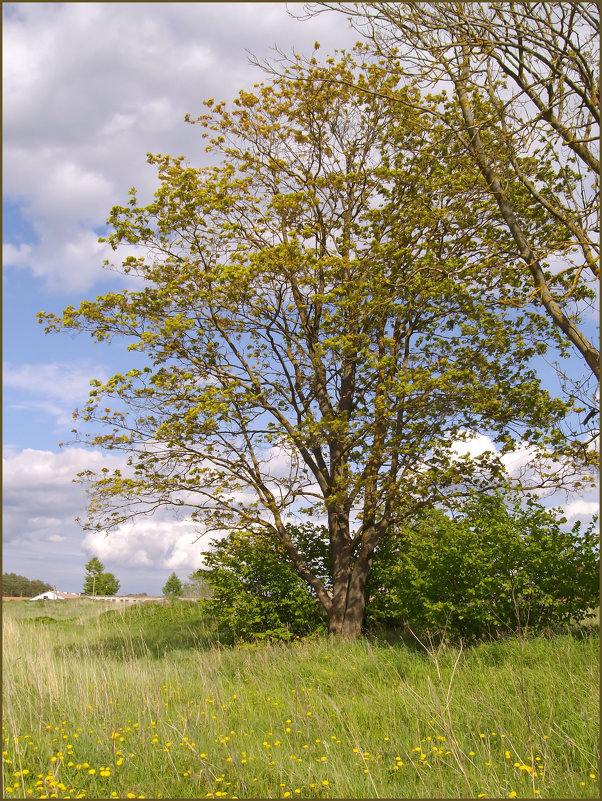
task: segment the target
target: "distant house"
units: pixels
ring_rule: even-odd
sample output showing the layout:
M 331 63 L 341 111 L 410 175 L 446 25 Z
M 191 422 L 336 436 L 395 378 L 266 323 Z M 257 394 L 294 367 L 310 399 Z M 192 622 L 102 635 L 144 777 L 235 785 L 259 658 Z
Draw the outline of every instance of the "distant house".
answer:
M 79 597 L 77 594 L 63 592 L 59 592 L 52 590 L 50 590 L 29 599 L 33 601 L 36 600 L 60 600 L 75 599 Z

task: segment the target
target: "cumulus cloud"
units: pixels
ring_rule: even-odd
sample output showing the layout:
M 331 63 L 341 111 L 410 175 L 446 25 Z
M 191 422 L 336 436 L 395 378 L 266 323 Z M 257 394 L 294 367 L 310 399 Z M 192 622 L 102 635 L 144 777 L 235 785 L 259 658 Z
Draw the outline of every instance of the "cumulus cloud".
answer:
M 184 154 L 194 163 L 206 158 L 198 129 L 183 122 L 185 114 L 200 114 L 204 98 L 231 99 L 237 91 L 265 78 L 259 69 L 250 67 L 246 49 L 266 57 L 274 45 L 310 52 L 315 37 L 332 47 L 350 43 L 356 39 L 336 15 L 327 15 L 303 24 L 288 17 L 285 3 L 158 3 L 142 6 L 131 3 L 6 4 L 4 6 L 3 182 L 5 195 L 20 205 L 20 211 L 35 231 L 37 242 L 5 248 L 5 265 L 33 271 L 52 290 L 85 290 L 106 279 L 99 267 L 110 252 L 97 242 L 97 227 L 102 226 L 112 206 L 126 201 L 128 188 L 135 184 L 147 198 L 156 186 L 155 172 L 146 163 L 146 152 Z
M 199 526 L 191 520 L 173 520 L 139 519 L 107 532 L 89 532 L 84 539 L 83 546 L 89 554 L 97 557 L 109 565 L 135 567 L 154 567 L 191 572 L 203 566 L 202 550 L 207 550 L 209 542 L 215 535 L 199 538 Z
M 108 454 L 83 448 L 69 447 L 58 453 L 32 449 L 19 450 L 5 449 L 3 460 L 4 485 L 3 512 L 3 570 L 47 581 L 63 590 L 81 591 L 85 562 L 94 554 L 120 579 L 122 592 L 139 592 L 158 593 L 170 571 L 179 571 L 183 578 L 203 564 L 201 551 L 207 549 L 209 541 L 221 533 L 215 532 L 198 540 L 198 527 L 189 520 L 157 519 L 139 519 L 106 535 L 102 531 L 84 534 L 73 518 L 85 516 L 86 498 L 84 487 L 71 481 L 79 471 L 124 468 L 124 458 L 117 454 Z
M 81 538 L 81 530 L 74 523 L 74 518 L 83 514 L 86 504 L 85 490 L 81 485 L 72 482 L 78 472 L 88 469 L 113 469 L 123 466 L 124 460 L 122 456 L 114 454 L 105 454 L 84 448 L 68 447 L 58 453 L 44 450 L 26 449 L 20 451 L 6 450 L 3 456 L 3 534 L 5 542 L 20 540 L 33 544 L 42 539 L 61 537 Z
M 599 505 L 598 501 L 580 499 L 571 502 L 567 504 L 563 511 L 569 521 L 576 519 L 588 520 L 595 515 L 599 514 Z
M 495 444 L 491 438 L 485 435 L 470 433 L 472 432 L 464 432 L 465 438 L 456 440 L 452 446 L 452 452 L 461 457 L 470 456 L 471 458 L 479 456 L 486 452 L 496 453 L 497 449 Z

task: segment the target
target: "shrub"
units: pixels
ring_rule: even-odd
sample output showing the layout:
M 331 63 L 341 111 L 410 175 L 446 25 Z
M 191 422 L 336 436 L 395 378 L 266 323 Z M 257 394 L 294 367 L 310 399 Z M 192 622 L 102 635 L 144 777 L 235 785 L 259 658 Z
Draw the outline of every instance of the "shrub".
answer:
M 546 628 L 583 619 L 591 608 L 599 605 L 599 546 L 594 522 L 582 533 L 580 522 L 565 530 L 566 519 L 556 510 L 546 509 L 532 497 L 523 502 L 512 495 L 471 497 L 455 520 L 438 510 L 431 510 L 411 527 L 382 542 L 375 555 L 368 586 L 369 598 L 366 615 L 368 625 L 408 625 L 421 631 L 444 632 L 450 637 L 473 639 L 523 631 L 539 632 Z
M 273 540 L 251 531 L 233 531 L 225 538 L 211 543 L 213 550 L 205 555 L 206 569 L 202 575 L 212 590 L 212 599 L 204 602 L 216 621 L 236 639 L 257 639 L 288 640 L 324 628 L 324 618 L 319 604 L 287 558 L 283 547 Z M 314 570 L 323 573 L 327 570 L 328 550 L 324 536 L 317 544 L 309 534 L 310 524 L 298 527 L 289 527 L 289 533 Z

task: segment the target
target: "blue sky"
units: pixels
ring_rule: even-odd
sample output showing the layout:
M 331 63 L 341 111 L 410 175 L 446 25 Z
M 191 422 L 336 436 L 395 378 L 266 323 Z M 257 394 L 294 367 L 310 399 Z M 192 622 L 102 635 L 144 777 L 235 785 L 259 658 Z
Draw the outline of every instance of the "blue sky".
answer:
M 259 57 L 269 56 L 273 46 L 309 54 L 318 39 L 323 52 L 352 45 L 356 38 L 341 15 L 325 14 L 304 23 L 289 17 L 284 3 L 5 3 L 3 33 L 4 82 L 3 245 L 4 533 L 3 570 L 49 581 L 60 590 L 80 591 L 86 562 L 94 554 L 121 580 L 121 591 L 158 593 L 172 569 L 183 579 L 203 562 L 190 521 L 155 519 L 136 522 L 116 536 L 86 535 L 73 519 L 85 511 L 85 491 L 71 479 L 88 466 L 119 466 L 119 457 L 59 443 L 71 440 L 71 411 L 85 401 L 90 378 L 106 378 L 125 364 L 124 345 L 95 345 L 84 336 L 46 335 L 34 317 L 40 310 L 60 312 L 65 306 L 123 286 L 123 279 L 101 269 L 109 249 L 97 241 L 112 205 L 124 203 L 130 186 L 137 186 L 142 197 L 152 194 L 155 170 L 146 164 L 146 152 L 184 154 L 194 164 L 207 163 L 199 129 L 183 122 L 186 112 L 194 116 L 207 97 L 228 100 L 264 77 L 259 69 L 249 65 L 247 49 Z M 592 495 L 568 500 L 567 514 L 588 516 L 596 506 Z

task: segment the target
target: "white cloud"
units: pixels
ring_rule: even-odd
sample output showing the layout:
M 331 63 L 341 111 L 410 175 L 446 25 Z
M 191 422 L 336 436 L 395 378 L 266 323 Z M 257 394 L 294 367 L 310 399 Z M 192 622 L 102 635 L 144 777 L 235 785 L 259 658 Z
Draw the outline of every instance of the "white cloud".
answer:
M 86 495 L 83 487 L 72 482 L 77 473 L 87 469 L 114 468 L 123 466 L 124 460 L 120 455 L 102 453 L 84 448 L 68 447 L 58 453 L 33 449 L 25 449 L 21 451 L 5 450 L 3 458 L 3 533 L 6 543 L 18 539 L 34 543 L 42 539 L 61 537 L 81 538 L 81 531 L 73 519 L 85 513 Z
M 3 264 L 6 266 L 12 266 L 19 267 L 26 266 L 31 263 L 31 261 L 33 250 L 33 246 L 26 243 L 16 246 L 10 243 L 3 243 L 2 250 L 2 254 Z
M 495 444 L 491 438 L 485 435 L 476 434 L 469 432 L 465 432 L 466 439 L 459 440 L 452 442 L 452 452 L 461 457 L 467 456 L 474 457 L 479 456 L 489 451 L 495 454 L 497 451 Z
M 567 504 L 563 511 L 568 520 L 577 519 L 587 519 L 599 513 L 599 503 L 594 501 L 588 501 L 580 499 Z
M 3 61 L 4 75 L 3 120 L 4 152 L 3 182 L 5 195 L 21 205 L 21 211 L 35 231 L 37 242 L 5 249 L 5 265 L 29 269 L 53 290 L 86 290 L 104 278 L 100 265 L 109 252 L 97 243 L 95 229 L 103 224 L 113 205 L 126 202 L 129 186 L 138 186 L 142 198 L 147 198 L 156 185 L 155 171 L 146 164 L 146 152 L 185 154 L 194 162 L 206 158 L 198 129 L 182 122 L 186 112 L 194 116 L 202 111 L 202 101 L 210 96 L 225 100 L 267 76 L 249 65 L 246 49 L 265 57 L 275 45 L 310 52 L 315 37 L 328 46 L 345 46 L 357 38 L 337 15 L 325 15 L 303 24 L 288 17 L 285 3 L 156 3 L 143 6 L 133 3 L 5 4 Z
M 206 536 L 199 540 L 199 525 L 190 520 L 151 520 L 139 519 L 107 532 L 90 532 L 86 535 L 83 545 L 90 555 L 96 556 L 104 563 L 111 565 L 127 565 L 131 567 L 157 567 L 175 570 L 181 569 L 190 572 L 197 569 L 203 565 L 201 550 L 207 550 L 208 542 L 217 535 Z
M 90 388 L 90 379 L 95 378 L 103 381 L 107 379 L 106 368 L 89 360 L 85 359 L 77 362 L 57 362 L 38 364 L 23 364 L 16 366 L 6 362 L 3 366 L 3 379 L 4 387 L 42 395 L 47 398 L 52 398 L 67 403 L 74 404 L 86 399 Z

